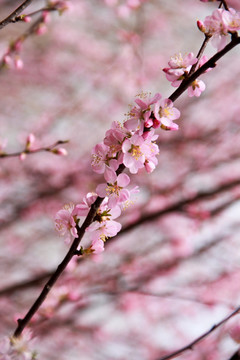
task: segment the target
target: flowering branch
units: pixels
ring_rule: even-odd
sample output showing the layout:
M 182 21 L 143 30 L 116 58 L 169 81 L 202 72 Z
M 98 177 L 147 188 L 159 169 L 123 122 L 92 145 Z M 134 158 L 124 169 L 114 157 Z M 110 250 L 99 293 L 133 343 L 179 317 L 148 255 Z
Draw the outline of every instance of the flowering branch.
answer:
M 240 37 L 233 33 L 231 42 L 225 46 L 222 50 L 218 52 L 213 56 L 199 68 L 190 76 L 185 80 L 184 80 L 178 88 L 174 91 L 172 95 L 169 96 L 169 99 L 174 102 L 190 85 L 195 80 L 201 75 L 209 69 L 213 68 L 216 66 L 216 62 L 221 59 L 221 58 L 235 47 L 240 44 Z
M 183 353 L 189 350 L 193 350 L 193 347 L 204 339 L 210 334 L 218 328 L 224 324 L 229 320 L 235 316 L 240 312 L 240 306 L 239 306 L 229 315 L 219 322 L 211 327 L 210 330 L 209 330 L 197 338 L 189 344 L 170 354 L 166 356 L 160 358 L 157 360 L 169 360 L 177 357 Z M 235 359 L 237 360 L 237 358 L 233 358 Z
M 236 30 L 240 29 L 239 21 L 240 14 L 232 11 L 217 9 L 218 21 L 216 22 L 214 17 L 216 12 L 198 27 L 205 35 L 205 39 L 196 59 L 192 53 L 183 59 L 179 57 L 176 61 L 172 60 L 169 68 L 165 69 L 170 81 L 177 82 L 179 86 L 168 99 L 163 99 L 159 92 L 152 98 L 146 95 L 140 96 L 135 101 L 136 105 L 132 107 L 124 124 L 120 125 L 114 122 L 111 129 L 107 131 L 104 141 L 96 145 L 92 152 L 92 167 L 95 172 L 104 175 L 106 183 L 98 185 L 95 193 L 87 194 L 82 203 L 65 207 L 57 213 L 55 221 L 57 230 L 63 235 L 67 232 L 72 240 L 72 244 L 64 259 L 59 265 L 24 318 L 18 320 L 18 325 L 12 337 L 18 338 L 43 302 L 51 289 L 74 256 L 81 256 L 85 254 L 98 253 L 104 251 L 104 243 L 108 238 L 116 235 L 121 230 L 121 224 L 112 220 L 119 216 L 130 196 L 131 190 L 125 189 L 130 181 L 130 177 L 122 172 L 128 167 L 130 174 L 136 174 L 139 169 L 145 168 L 147 172 L 153 172 L 158 162 L 156 156 L 159 150 L 155 141 L 158 136 L 153 132 L 159 128 L 166 130 L 177 130 L 178 126 L 174 121 L 180 117 L 180 111 L 173 107 L 173 103 L 187 88 L 191 88 L 189 96 L 199 96 L 204 86 L 196 79 L 208 70 L 216 66 L 216 62 L 228 52 L 240 43 Z M 177 356 L 192 347 L 240 311 L 239 307 L 230 315 L 187 346 L 161 359 L 166 360 Z M 210 60 L 200 59 L 207 43 L 209 38 L 220 40 L 217 44 L 218 51 Z M 86 249 L 79 245 L 86 231 L 90 233 L 92 244 Z M 230 32 L 233 39 L 224 48 L 226 37 Z M 215 21 L 215 28 L 210 27 L 208 22 Z M 86 216 L 81 226 L 79 226 L 81 216 Z M 190 70 L 188 66 L 198 64 Z M 238 23 L 234 21 L 237 16 Z
M 15 157 L 19 156 L 21 160 L 23 160 L 27 157 L 25 156 L 28 155 L 46 151 L 46 152 L 50 152 L 57 155 L 67 155 L 67 151 L 63 148 L 57 148 L 58 145 L 64 144 L 68 143 L 68 140 L 60 140 L 49 146 L 35 149 L 31 149 L 31 145 L 30 141 L 27 141 L 26 146 L 22 151 L 13 153 L 7 153 L 0 150 L 0 158 Z
M 81 249 L 82 248 L 78 249 L 80 242 L 86 230 L 93 222 L 98 210 L 104 199 L 104 198 L 98 196 L 91 206 L 87 216 L 81 227 L 76 224 L 77 236 L 74 240 L 67 254 L 64 259 L 60 264 L 55 272 L 44 287 L 41 293 L 26 315 L 23 319 L 18 319 L 18 325 L 14 333 L 15 338 L 16 337 L 20 336 L 22 332 L 28 323 L 44 301 L 47 295 L 57 280 L 68 264 L 75 255 L 82 255 Z M 182 83 L 179 87 L 169 98 L 170 100 L 174 101 L 187 89 L 190 84 L 209 68 L 214 67 L 217 61 L 233 48 L 240 43 L 240 37 L 233 37 L 232 41 L 222 50 L 216 54 L 208 61 L 191 75 L 187 80 Z M 117 176 L 124 171 L 125 167 L 122 163 L 117 171 Z
M 21 12 L 33 2 L 33 0 L 26 0 L 15 10 L 6 18 L 0 22 L 0 29 L 1 29 L 10 23 L 16 22 L 17 20 L 17 18 Z M 20 18 L 19 19 L 20 21 Z

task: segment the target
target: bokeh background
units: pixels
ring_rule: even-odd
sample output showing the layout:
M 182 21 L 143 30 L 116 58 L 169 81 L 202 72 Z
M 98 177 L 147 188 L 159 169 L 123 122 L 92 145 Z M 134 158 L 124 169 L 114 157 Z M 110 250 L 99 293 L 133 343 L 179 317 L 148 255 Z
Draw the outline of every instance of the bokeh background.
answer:
M 222 59 L 213 70 L 202 76 L 207 88 L 200 98 L 189 98 L 185 93 L 175 103 L 181 112 L 178 132 L 159 131 L 159 165 L 152 174 L 141 172 L 132 178 L 132 185 L 139 185 L 141 191 L 135 198 L 135 204 L 124 212 L 120 220 L 123 225 L 122 233 L 107 242 L 105 251 L 101 256 L 78 259 L 69 266 L 29 326 L 36 337 L 34 347 L 39 353 L 39 359 L 126 360 L 154 360 L 188 343 L 226 316 L 239 305 L 240 248 L 239 243 L 240 181 L 240 88 L 239 49 L 235 49 Z M 143 92 L 160 93 L 166 98 L 174 91 L 162 71 L 171 57 L 178 52 L 197 54 L 204 37 L 195 24 L 197 19 L 203 20 L 217 7 L 217 3 L 204 3 L 197 0 L 170 1 L 166 0 L 133 1 L 117 0 L 72 0 L 70 9 L 61 16 L 52 11 L 45 34 L 30 36 L 23 44 L 20 55 L 24 65 L 22 70 L 2 68 L 0 72 L 0 144 L 8 141 L 5 151 L 14 152 L 24 148 L 27 135 L 32 132 L 36 137 L 35 147 L 47 146 L 58 140 L 70 140 L 66 146 L 69 156 L 63 157 L 46 152 L 27 156 L 24 161 L 14 158 L 0 159 L 0 244 L 0 332 L 2 336 L 10 334 L 15 330 L 17 317 L 24 315 L 38 295 L 43 285 L 67 252 L 68 247 L 54 229 L 54 215 L 67 202 L 79 203 L 87 192 L 93 191 L 103 178 L 91 171 L 91 148 L 103 139 L 113 120 L 122 122 L 137 94 Z M 190 360 L 226 360 L 237 347 L 228 334 L 230 326 L 240 319 L 236 319 L 214 332 L 202 343 L 178 358 Z M 0 50 L 2 57 L 11 42 L 24 33 L 31 24 L 16 23 L 9 25 L 0 31 Z M 20 1 L 0 1 L 2 19 L 19 5 Z M 23 13 L 30 13 L 45 6 L 44 1 L 36 0 Z M 210 57 L 216 50 L 209 44 L 206 53 Z M 239 5 L 238 1 L 228 1 L 229 5 Z

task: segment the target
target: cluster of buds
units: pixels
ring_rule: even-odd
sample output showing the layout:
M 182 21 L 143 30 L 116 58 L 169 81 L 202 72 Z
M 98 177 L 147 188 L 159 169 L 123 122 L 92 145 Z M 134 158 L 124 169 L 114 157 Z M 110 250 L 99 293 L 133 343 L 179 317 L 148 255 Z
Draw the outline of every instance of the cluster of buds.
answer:
M 197 23 L 199 30 L 203 32 L 206 36 L 211 37 L 212 45 L 219 51 L 224 48 L 227 43 L 228 39 L 228 35 L 235 33 L 240 29 L 240 12 L 238 12 L 234 9 L 230 8 L 229 10 L 221 9 L 217 9 L 213 11 L 212 15 L 206 17 L 204 21 L 205 22 L 199 21 Z
M 24 39 L 22 38 L 18 38 L 15 42 L 11 42 L 5 54 L 3 55 L 2 62 L 1 66 L 3 67 L 10 68 L 14 68 L 18 70 L 21 70 L 23 67 L 23 62 L 20 56 L 20 52 L 22 47 L 22 44 Z
M 95 192 L 87 194 L 84 198 L 82 203 L 75 205 L 68 205 L 57 213 L 55 221 L 58 232 L 62 235 L 67 235 L 68 240 L 79 237 L 77 230 L 81 217 L 87 215 L 92 205 L 98 196 L 104 199 L 98 210 L 93 222 L 86 230 L 90 234 L 91 244 L 89 248 L 81 251 L 99 253 L 104 250 L 104 242 L 109 238 L 116 235 L 121 230 L 121 224 L 114 220 L 120 216 L 121 212 L 132 203 L 131 196 L 139 191 L 137 187 L 130 189 L 127 188 L 130 182 L 130 177 L 126 174 L 121 173 L 120 169 L 128 169 L 131 174 L 136 174 L 140 169 L 144 169 L 149 173 L 153 171 L 158 163 L 157 156 L 159 153 L 159 148 L 155 141 L 159 137 L 155 133 L 156 128 L 161 128 L 167 130 L 178 130 L 178 125 L 173 121 L 180 117 L 180 111 L 174 107 L 171 99 L 162 99 L 161 95 L 158 93 L 151 97 L 147 94 L 141 94 L 135 101 L 136 105 L 130 108 L 126 121 L 122 124 L 113 121 L 111 128 L 106 132 L 104 140 L 93 148 L 92 153 L 92 167 L 93 171 L 99 174 L 103 174 L 106 182 L 97 186 Z

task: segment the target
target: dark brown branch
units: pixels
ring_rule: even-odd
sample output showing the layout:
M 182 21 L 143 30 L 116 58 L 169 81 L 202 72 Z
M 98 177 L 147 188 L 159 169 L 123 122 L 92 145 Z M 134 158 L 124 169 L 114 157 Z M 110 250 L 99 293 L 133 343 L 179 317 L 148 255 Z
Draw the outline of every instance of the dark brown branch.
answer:
M 44 287 L 41 293 L 24 318 L 18 320 L 18 325 L 14 333 L 16 337 L 20 336 L 22 332 L 28 323 L 37 311 L 45 299 L 50 290 L 64 270 L 73 257 L 75 255 L 81 240 L 84 235 L 86 229 L 93 221 L 97 211 L 101 204 L 103 200 L 103 198 L 98 197 L 92 205 L 88 214 L 81 228 L 77 227 L 78 233 L 78 238 L 75 238 L 70 249 L 65 257 L 47 283 Z M 216 54 L 207 62 L 191 75 L 187 80 L 183 81 L 179 88 L 168 98 L 174 101 L 187 89 L 190 84 L 207 70 L 207 69 L 215 67 L 217 61 L 237 45 L 240 43 L 240 38 L 236 36 L 232 36 L 232 41 L 223 49 Z M 184 350 L 188 349 L 196 343 L 200 341 L 210 333 L 208 332 L 187 347 L 184 348 Z M 124 169 L 124 165 L 121 165 L 117 173 L 121 173 Z M 173 354 L 180 354 L 183 350 L 180 350 Z M 210 332 L 214 330 L 214 329 L 221 325 L 216 325 Z M 171 359 L 168 357 L 160 359 L 162 360 Z M 226 321 L 225 319 L 221 324 Z M 233 315 L 229 316 L 232 317 Z
M 197 338 L 189 344 L 170 354 L 160 358 L 157 360 L 169 360 L 177 357 L 183 353 L 189 350 L 192 350 L 194 346 L 200 342 L 208 336 L 214 331 L 240 312 L 240 306 L 239 306 L 229 315 L 219 322 L 211 327 L 210 330 L 209 330 Z M 232 358 L 229 360 L 233 359 L 235 360 L 239 359 L 239 357 L 237 358 Z
M 176 100 L 177 100 L 190 85 L 195 80 L 207 70 L 216 66 L 216 62 L 219 60 L 236 46 L 240 44 L 240 37 L 236 36 L 232 36 L 232 39 L 230 43 L 225 46 L 222 50 L 218 52 L 192 74 L 192 75 L 182 82 L 180 86 L 170 95 L 169 99 L 174 102 Z
M 0 29 L 1 29 L 10 23 L 14 22 L 16 17 L 27 7 L 31 4 L 33 0 L 26 0 L 15 10 L 6 18 L 0 22 Z
M 49 280 L 44 287 L 42 291 L 36 300 L 23 319 L 18 319 L 18 325 L 14 333 L 15 338 L 16 337 L 20 336 L 22 332 L 28 323 L 37 311 L 46 298 L 49 292 L 67 266 L 71 260 L 78 252 L 78 247 L 84 234 L 86 229 L 93 221 L 97 211 L 101 204 L 104 199 L 99 197 L 98 197 L 94 203 L 92 204 L 89 212 L 86 218 L 81 227 L 77 226 L 78 238 L 75 238 L 68 252 L 63 260 L 59 265 L 56 270 L 52 275 Z M 122 163 L 116 173 L 119 174 L 126 168 Z

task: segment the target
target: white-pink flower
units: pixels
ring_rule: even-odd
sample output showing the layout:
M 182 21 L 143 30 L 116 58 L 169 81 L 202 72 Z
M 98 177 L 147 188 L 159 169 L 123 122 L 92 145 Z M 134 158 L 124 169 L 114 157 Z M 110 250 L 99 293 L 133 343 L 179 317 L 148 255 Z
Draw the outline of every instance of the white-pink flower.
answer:
M 229 32 L 234 32 L 240 30 L 240 12 L 237 12 L 235 9 L 231 8 L 227 11 L 225 10 L 222 15 L 222 19 L 224 24 Z
M 189 97 L 193 97 L 194 96 L 199 97 L 203 91 L 204 91 L 206 87 L 204 82 L 201 80 L 199 80 L 197 79 L 190 84 L 192 85 L 188 87 L 188 95 Z
M 125 188 L 130 183 L 130 179 L 128 175 L 126 174 L 119 174 L 118 176 L 116 175 L 111 178 L 107 179 L 108 183 L 101 184 L 97 186 L 96 190 L 97 194 L 101 197 L 108 197 L 108 203 L 107 203 L 110 209 L 114 208 L 117 204 L 124 202 L 129 199 L 130 194 L 128 190 L 123 188 Z
M 237 13 L 232 8 L 230 12 L 223 9 L 217 9 L 213 11 L 212 15 L 206 17 L 203 23 L 198 22 L 199 29 L 207 35 L 212 37 L 211 41 L 213 46 L 219 51 L 224 48 L 227 43 L 227 36 L 230 31 L 236 31 L 239 26 L 239 13 Z
M 114 236 L 121 230 L 121 224 L 116 221 L 112 220 L 102 220 L 101 222 L 97 221 L 95 221 L 85 230 L 91 233 L 91 239 L 92 241 L 97 240 L 101 240 L 105 243 L 106 239 Z
M 55 227 L 61 236 L 65 236 L 66 232 L 70 235 L 70 239 L 68 236 L 67 240 L 70 240 L 78 237 L 76 226 L 76 223 L 74 217 L 74 212 L 75 208 L 74 204 L 66 204 L 61 210 L 57 212 L 55 219 Z
M 83 201 L 75 206 L 74 215 L 78 216 L 76 217 L 78 218 L 82 216 L 87 216 L 88 213 L 92 204 L 94 203 L 97 198 L 97 194 L 93 192 L 89 193 L 88 192 L 86 196 L 84 196 Z
M 111 171 L 116 171 L 118 167 L 118 161 L 115 159 L 111 159 L 111 154 L 109 157 L 109 151 L 111 151 L 110 147 L 106 145 L 103 142 L 98 144 L 93 148 L 92 153 L 92 163 L 91 163 L 93 170 L 97 173 L 102 174 L 106 171 L 109 171 L 111 168 L 110 172 Z
M 173 57 L 172 56 L 169 62 L 168 61 L 169 68 L 164 68 L 163 71 L 165 72 L 167 80 L 171 81 L 171 85 L 175 87 L 179 86 L 182 81 L 188 73 L 191 68 L 191 66 L 197 62 L 197 58 L 195 58 L 193 53 L 192 52 L 188 54 L 184 55 L 183 57 L 181 53 L 177 54 Z
M 127 135 L 128 133 L 127 129 L 123 127 L 120 123 L 114 121 L 112 124 L 111 129 L 110 129 L 106 132 L 104 140 L 104 144 L 109 147 L 108 153 L 110 157 L 115 157 L 120 150 L 121 152 L 121 145 L 124 139 Z
M 123 163 L 128 169 L 129 167 L 129 171 L 133 174 L 137 173 L 139 169 L 144 167 L 144 164 L 146 159 L 149 154 L 150 151 L 148 146 L 146 145 L 144 140 L 142 136 L 141 136 L 136 133 L 131 138 L 127 138 L 123 143 L 122 145 L 123 157 Z
M 95 251 L 94 252 L 94 254 L 99 254 L 103 252 L 104 250 L 104 241 L 98 238 L 96 240 L 95 238 L 92 242 L 91 246 L 91 250 Z
M 166 128 L 170 130 L 178 130 L 178 125 L 173 122 L 173 120 L 177 120 L 180 116 L 180 112 L 177 108 L 173 107 L 173 102 L 169 99 L 162 99 L 155 104 L 154 113 L 156 120 L 154 127 L 156 128 L 162 126 L 163 124 L 163 128 Z
M 15 359 L 24 360 L 31 360 L 36 357 L 36 353 L 30 349 L 32 338 L 31 332 L 29 330 L 25 330 L 20 337 L 13 337 L 15 336 L 8 337 L 6 336 L 0 340 L 0 359 L 3 360 L 17 360 Z

